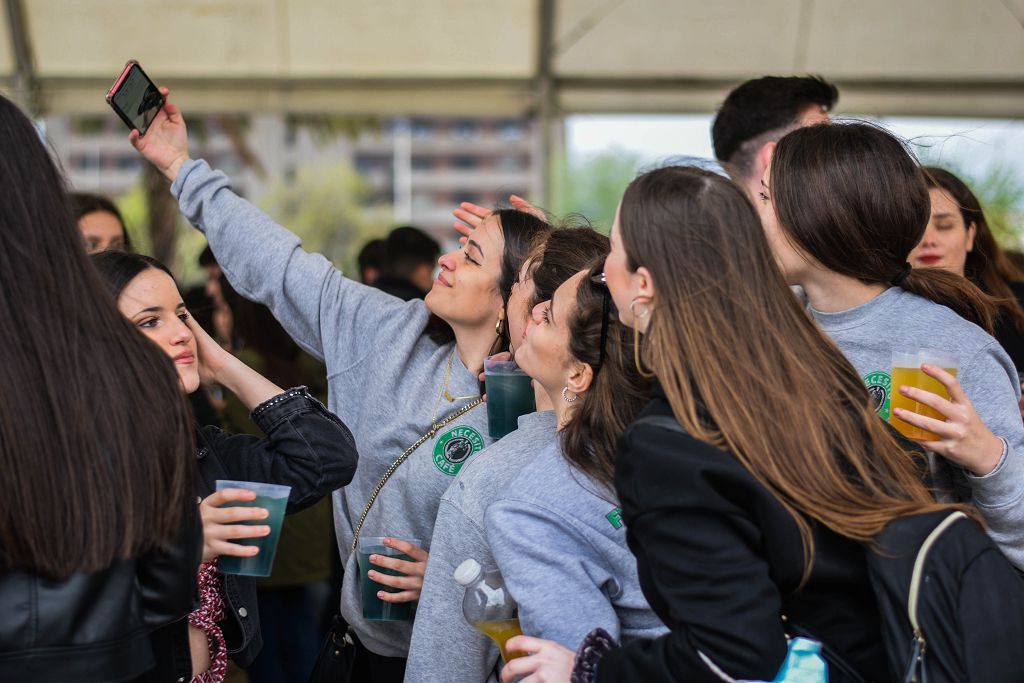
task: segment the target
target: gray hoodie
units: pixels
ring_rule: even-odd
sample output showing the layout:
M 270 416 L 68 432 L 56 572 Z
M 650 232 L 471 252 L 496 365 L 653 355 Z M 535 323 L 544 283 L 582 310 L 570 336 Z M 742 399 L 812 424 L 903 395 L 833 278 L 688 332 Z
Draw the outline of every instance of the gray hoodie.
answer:
M 360 457 L 353 481 L 334 493 L 334 514 L 338 545 L 346 569 L 340 609 L 367 648 L 382 656 L 406 657 L 412 629 L 411 622 L 363 620 L 359 591 L 356 554 L 350 551 L 354 528 L 371 492 L 391 463 L 431 428 L 435 404 L 439 421 L 472 401 L 439 399 L 454 344 L 438 345 L 423 334 L 430 314 L 421 300 L 407 302 L 347 279 L 323 256 L 302 251 L 300 239 L 230 190 L 227 176 L 211 170 L 204 161 L 187 161 L 171 189 L 187 219 L 205 234 L 228 280 L 244 297 L 266 304 L 296 342 L 327 365 L 330 407 L 352 430 Z M 388 481 L 367 518 L 361 535 L 420 539 L 426 545 L 431 538 L 439 500 L 465 462 L 491 442 L 487 434 L 486 408 L 481 405 L 442 429 L 413 453 Z M 455 355 L 448 389 L 453 397 L 479 394 L 478 378 Z
M 455 568 L 466 559 L 476 559 L 483 567 L 496 564 L 484 530 L 485 513 L 491 502 L 502 494 L 523 468 L 528 466 L 540 450 L 550 447 L 557 437 L 555 415 L 551 410 L 519 417 L 519 428 L 482 451 L 461 471 L 455 482 L 442 497 L 431 544 L 431 552 L 413 631 L 405 678 L 405 683 L 433 683 L 446 680 L 473 683 L 494 680 L 500 653 L 492 641 L 465 622 L 462 609 L 464 590 L 453 578 Z
M 520 623 L 525 634 L 551 640 L 576 651 L 586 634 L 597 627 L 603 628 L 620 641 L 655 638 L 668 631 L 649 606 L 639 586 L 636 561 L 628 547 L 620 510 L 612 492 L 569 465 L 556 441 L 542 451 L 486 510 L 486 535 L 510 593 L 518 602 Z
M 953 488 L 963 499 L 976 505 L 987 522 L 989 534 L 1015 566 L 1024 569 L 1024 428 L 1018 406 L 1021 393 L 1016 369 L 1006 353 L 995 339 L 948 308 L 899 288 L 891 288 L 865 304 L 839 313 L 823 313 L 810 309 L 812 316 L 839 347 L 861 375 L 875 399 L 879 414 L 884 419 L 889 420 L 891 393 L 899 388 L 891 386 L 892 351 L 928 348 L 951 352 L 959 358 L 958 379 L 980 418 L 993 433 L 1008 442 L 1007 452 L 994 471 L 982 477 L 976 477 L 940 458 L 932 459 L 936 472 L 936 483 Z

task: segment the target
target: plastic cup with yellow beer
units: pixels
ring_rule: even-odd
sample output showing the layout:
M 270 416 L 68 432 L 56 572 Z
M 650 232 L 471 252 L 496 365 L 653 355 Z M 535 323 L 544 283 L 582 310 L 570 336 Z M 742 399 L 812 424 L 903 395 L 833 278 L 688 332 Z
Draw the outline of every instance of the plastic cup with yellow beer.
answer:
M 914 387 L 937 395 L 947 400 L 951 399 L 944 385 L 936 379 L 926 374 L 921 368 L 924 363 L 938 367 L 957 377 L 959 361 L 955 355 L 940 350 L 924 349 L 918 351 L 893 351 L 892 356 L 891 399 L 890 424 L 902 434 L 913 441 L 932 441 L 940 438 L 937 434 L 904 421 L 896 416 L 896 409 L 901 408 L 907 411 L 942 421 L 946 421 L 946 416 L 926 405 L 905 396 L 899 391 L 901 386 Z

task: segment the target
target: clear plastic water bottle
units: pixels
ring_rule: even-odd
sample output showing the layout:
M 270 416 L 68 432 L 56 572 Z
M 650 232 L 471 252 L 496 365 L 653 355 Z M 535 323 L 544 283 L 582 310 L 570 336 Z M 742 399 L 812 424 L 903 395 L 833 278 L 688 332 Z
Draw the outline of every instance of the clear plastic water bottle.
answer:
M 499 571 L 495 568 L 484 569 L 475 559 L 467 559 L 455 570 L 454 579 L 465 588 L 463 607 L 464 617 L 469 624 L 489 637 L 498 645 L 503 661 L 522 656 L 525 653 L 507 653 L 505 645 L 509 639 L 522 633 L 517 615 L 517 606 L 509 594 Z

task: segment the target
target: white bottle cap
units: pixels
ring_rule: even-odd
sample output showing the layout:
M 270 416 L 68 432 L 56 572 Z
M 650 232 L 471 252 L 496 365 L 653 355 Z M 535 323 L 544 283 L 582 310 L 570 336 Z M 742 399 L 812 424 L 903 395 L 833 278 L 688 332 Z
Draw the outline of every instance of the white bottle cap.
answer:
M 467 559 L 457 567 L 454 573 L 454 578 L 460 585 L 467 586 L 475 581 L 480 575 L 482 571 L 481 565 L 474 559 Z

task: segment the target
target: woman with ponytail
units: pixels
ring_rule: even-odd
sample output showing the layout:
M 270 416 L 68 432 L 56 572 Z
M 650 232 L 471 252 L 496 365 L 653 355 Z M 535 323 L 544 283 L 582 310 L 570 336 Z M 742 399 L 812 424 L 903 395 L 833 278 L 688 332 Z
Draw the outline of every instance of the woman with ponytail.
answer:
M 801 286 L 806 294 L 809 313 L 845 354 L 873 395 L 878 416 L 894 422 L 901 421 L 933 432 L 939 438 L 922 444 L 940 457 L 932 460 L 933 483 L 941 500 L 974 503 L 984 517 L 991 537 L 1018 568 L 1024 568 L 1024 429 L 1018 407 L 1021 391 L 1013 362 L 990 332 L 996 317 L 996 303 L 969 280 L 940 268 L 911 268 L 910 253 L 923 237 L 930 215 L 930 199 L 924 173 L 900 140 L 877 126 L 858 122 L 813 126 L 794 131 L 779 141 L 756 202 L 771 248 L 788 284 Z M 957 376 L 926 364 L 922 370 L 945 386 L 950 398 L 906 386 L 891 386 L 892 352 L 935 348 L 959 357 Z M 896 392 L 933 408 L 947 419 L 933 419 L 890 406 L 890 397 Z

